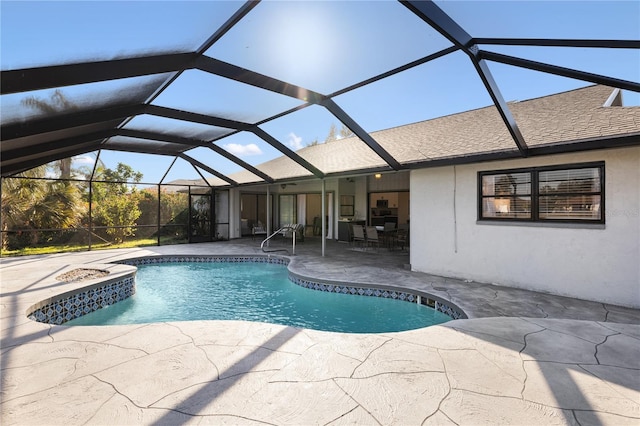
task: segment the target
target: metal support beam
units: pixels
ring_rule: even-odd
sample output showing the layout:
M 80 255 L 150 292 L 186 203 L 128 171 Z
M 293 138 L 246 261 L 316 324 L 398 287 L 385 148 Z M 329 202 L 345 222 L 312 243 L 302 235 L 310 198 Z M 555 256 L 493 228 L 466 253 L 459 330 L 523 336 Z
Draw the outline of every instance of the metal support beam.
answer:
M 256 126 L 251 130 L 254 134 L 262 139 L 297 163 L 317 177 L 319 178 L 323 178 L 325 174 L 307 161 L 301 157 L 296 153 L 278 141 L 270 135 L 260 128 Z
M 175 156 L 172 161 L 171 163 L 163 175 L 159 182 L 160 185 L 162 185 L 165 179 L 168 175 L 171 169 L 179 157 Z
M 533 70 L 566 77 L 619 88 L 636 92 L 640 92 L 640 83 L 605 76 L 539 62 L 486 51 L 481 51 L 477 54 L 480 58 L 509 65 Z
M 213 44 L 223 36 L 253 8 L 258 4 L 258 1 L 247 1 L 244 5 L 239 8 L 220 28 L 196 50 L 195 54 L 199 56 L 204 54 Z M 162 84 L 158 86 L 154 93 L 146 100 L 145 104 L 150 104 L 179 77 L 184 72 L 184 68 L 173 72 Z M 119 127 L 123 127 L 127 122 L 129 120 L 123 120 Z
M 162 201 L 161 197 L 162 197 L 161 185 L 157 183 L 157 197 L 158 201 L 156 215 L 157 213 L 157 223 L 156 221 L 157 229 L 157 246 L 161 246 L 161 233 L 162 227 L 161 223 L 162 213 Z
M 459 50 L 459 48 L 455 46 L 450 47 L 439 51 L 419 59 L 406 64 L 383 73 L 347 87 L 331 94 L 327 96 L 332 98 L 346 93 L 372 83 L 408 70 L 444 56 Z
M 434 3 L 432 1 L 418 0 L 399 0 L 402 4 L 427 23 L 456 46 L 460 48 L 469 48 L 472 44 L 472 37 L 448 15 Z
M 266 200 L 266 222 L 267 220 L 266 226 L 267 236 L 272 234 L 271 233 L 271 220 L 272 222 L 271 213 L 272 209 L 271 206 L 271 202 L 270 185 L 267 185 Z M 267 246 L 269 245 L 269 241 L 267 241 Z
M 326 183 L 325 179 L 322 179 L 321 192 L 321 207 L 322 211 L 321 222 L 322 237 L 321 239 L 322 243 L 321 248 L 322 246 L 321 253 L 322 257 L 326 256 L 325 255 L 326 241 L 326 218 L 327 214 L 326 209 Z
M 273 183 L 275 180 L 270 176 L 253 166 L 249 164 L 229 153 L 223 149 L 214 144 L 211 144 L 207 147 L 222 156 L 233 162 L 257 176 L 261 178 L 267 183 Z
M 231 79 L 246 84 L 301 100 L 305 102 L 314 103 L 319 103 L 324 97 L 324 95 L 277 79 L 206 56 L 202 56 L 196 59 L 195 67 L 203 71 Z
M 197 113 L 185 111 L 154 105 L 146 105 L 143 109 L 143 113 L 167 118 L 204 124 L 219 127 L 237 130 L 250 130 L 253 125 L 248 123 Z
M 153 132 L 134 130 L 122 129 L 118 129 L 117 134 L 124 136 L 150 140 L 161 141 L 178 144 L 185 145 L 192 148 L 195 147 L 206 147 L 243 168 L 258 176 L 267 182 L 271 183 L 275 182 L 273 178 L 263 172 L 224 150 L 224 149 L 212 143 L 200 140 Z
M 0 72 L 0 91 L 1 95 L 44 89 L 82 84 L 177 71 L 193 68 L 194 62 L 197 57 L 196 53 L 177 53 L 124 59 L 90 62 L 5 71 Z
M 0 168 L 1 174 L 3 176 L 11 176 L 50 162 L 82 154 L 93 150 L 95 149 L 88 149 L 84 146 L 76 148 L 53 153 L 49 152 L 45 152 L 36 158 L 22 159 L 11 164 L 2 164 Z
M 66 150 L 70 151 L 83 146 L 96 146 L 92 149 L 98 149 L 101 141 L 113 135 L 113 130 L 106 130 L 75 137 L 52 141 L 31 146 L 21 147 L 9 150 L 2 149 L 1 163 L 3 167 L 8 164 L 16 160 L 41 157 L 45 156 L 49 153 L 60 152 Z
M 402 167 L 400 163 L 371 137 L 371 136 L 331 99 L 326 99 L 320 104 L 325 107 L 325 108 L 345 125 L 359 138 L 366 144 L 394 170 L 400 170 Z
M 157 155 L 174 157 L 179 154 L 175 150 L 159 151 L 150 154 L 148 150 L 135 146 L 128 145 L 125 143 L 119 143 L 110 141 L 107 147 L 104 144 L 100 145 L 100 149 L 105 150 L 111 151 L 126 152 L 144 154 Z
M 245 2 L 218 30 L 197 49 L 196 53 L 203 54 L 214 44 L 221 38 L 234 26 L 252 10 L 259 4 L 260 0 L 251 0 Z
M 207 180 L 200 170 L 195 164 L 191 164 L 194 169 L 201 178 L 209 188 L 212 188 L 212 186 Z
M 527 145 L 519 129 L 515 120 L 501 94 L 498 86 L 495 82 L 490 71 L 486 65 L 478 56 L 478 51 L 477 47 L 473 42 L 473 38 L 449 16 L 431 1 L 403 0 L 399 0 L 403 4 L 442 35 L 466 53 L 469 57 L 494 103 L 507 128 L 519 150 L 522 156 L 527 156 Z
M 123 128 L 114 130 L 114 135 L 160 142 L 165 142 L 178 145 L 184 145 L 186 150 L 187 149 L 198 147 L 206 147 L 210 145 L 208 142 L 200 140 L 178 136 L 172 135 L 149 131 L 128 129 Z M 153 149 L 149 150 L 153 152 Z
M 482 44 L 497 45 L 534 46 L 564 47 L 600 48 L 640 49 L 640 40 L 608 40 L 600 39 L 596 40 L 586 39 L 545 39 L 529 38 L 525 39 L 519 38 L 474 38 L 472 43 L 478 45 Z
M 510 110 L 506 102 L 502 96 L 498 86 L 495 81 L 486 63 L 482 60 L 471 60 L 495 105 L 506 126 L 522 156 L 527 156 L 528 147 Z
M 183 159 L 187 161 L 191 164 L 199 167 L 217 177 L 225 181 L 233 186 L 238 186 L 237 182 L 220 173 L 206 165 L 195 159 L 183 153 L 178 154 L 178 156 Z
M 92 110 L 39 119 L 2 126 L 0 132 L 3 141 L 52 132 L 100 123 L 119 120 L 131 116 L 135 116 L 144 112 L 144 105 L 140 104 L 118 106 L 97 110 Z

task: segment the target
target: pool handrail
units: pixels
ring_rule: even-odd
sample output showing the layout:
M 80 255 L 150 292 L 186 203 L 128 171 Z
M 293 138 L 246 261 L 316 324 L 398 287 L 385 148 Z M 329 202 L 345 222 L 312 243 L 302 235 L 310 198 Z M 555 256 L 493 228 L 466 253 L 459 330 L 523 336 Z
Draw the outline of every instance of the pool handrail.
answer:
M 272 238 L 279 234 L 283 233 L 283 231 L 292 231 L 293 236 L 292 237 L 293 240 L 292 245 L 292 252 L 294 256 L 295 254 L 296 231 L 298 227 L 298 224 L 286 224 L 263 240 L 260 247 L 263 252 L 267 253 L 269 252 L 284 251 L 288 253 L 288 249 L 276 249 L 267 251 L 264 247 L 265 243 L 269 241 Z

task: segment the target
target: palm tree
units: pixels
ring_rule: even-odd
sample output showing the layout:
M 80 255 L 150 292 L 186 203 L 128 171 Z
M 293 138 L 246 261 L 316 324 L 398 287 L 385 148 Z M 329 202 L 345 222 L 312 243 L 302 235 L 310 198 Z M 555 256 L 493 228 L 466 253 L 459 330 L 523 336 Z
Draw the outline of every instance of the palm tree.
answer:
M 39 229 L 66 229 L 75 227 L 80 222 L 84 209 L 81 199 L 81 192 L 78 186 L 68 181 L 50 181 L 45 179 L 47 166 L 43 165 L 23 173 L 19 177 L 2 179 L 1 213 L 2 217 L 2 250 L 7 249 L 10 241 L 8 231 L 12 229 L 25 230 L 31 230 L 29 241 L 33 246 L 39 242 L 40 234 Z
M 54 165 L 43 165 L 22 173 L 18 177 L 6 178 L 2 179 L 1 213 L 2 217 L 2 249 L 7 249 L 10 241 L 8 231 L 12 229 L 33 230 L 29 235 L 29 242 L 34 245 L 38 243 L 42 233 L 39 229 L 65 229 L 74 227 L 80 223 L 83 212 L 86 208 L 81 198 L 82 189 L 77 185 L 67 180 L 72 178 L 72 157 L 57 160 Z M 78 109 L 76 105 L 69 101 L 60 90 L 56 90 L 49 98 L 44 100 L 31 96 L 22 100 L 22 104 L 46 115 L 57 115 L 70 112 Z M 58 171 L 60 180 L 46 180 L 50 166 Z
M 75 111 L 79 108 L 75 104 L 68 100 L 60 90 L 55 90 L 48 100 L 39 99 L 32 96 L 22 100 L 22 104 L 37 110 L 47 115 L 58 115 L 61 113 L 66 113 Z M 57 161 L 61 179 L 71 179 L 71 156 Z

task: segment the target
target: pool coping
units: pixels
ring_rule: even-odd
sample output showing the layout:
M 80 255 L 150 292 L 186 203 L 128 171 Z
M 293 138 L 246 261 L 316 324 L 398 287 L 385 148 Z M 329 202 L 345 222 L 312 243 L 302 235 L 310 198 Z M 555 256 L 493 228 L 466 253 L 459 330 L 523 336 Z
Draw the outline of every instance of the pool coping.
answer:
M 269 254 L 261 255 L 199 255 L 163 254 L 122 259 L 106 264 L 95 263 L 75 265 L 75 268 L 88 268 L 108 270 L 109 275 L 73 284 L 83 284 L 48 297 L 33 304 L 26 311 L 26 316 L 33 321 L 55 325 L 59 325 L 123 300 L 135 294 L 135 278 L 137 266 L 167 263 L 194 262 L 247 263 L 265 263 L 280 264 L 287 267 L 289 281 L 306 289 L 349 295 L 387 298 L 424 305 L 445 314 L 454 320 L 468 318 L 465 312 L 453 302 L 423 291 L 411 290 L 397 286 L 320 279 L 295 272 L 291 269 L 296 263 L 295 259 L 286 256 Z
M 108 275 L 83 281 L 73 281 L 66 283 L 74 287 L 52 295 L 29 306 L 25 312 L 27 318 L 38 322 L 55 325 L 61 325 L 71 320 L 130 297 L 135 291 L 135 276 L 138 268 L 125 264 L 111 263 L 105 264 L 93 263 L 89 264 L 73 265 L 68 268 L 69 271 L 82 268 L 98 269 L 107 271 Z

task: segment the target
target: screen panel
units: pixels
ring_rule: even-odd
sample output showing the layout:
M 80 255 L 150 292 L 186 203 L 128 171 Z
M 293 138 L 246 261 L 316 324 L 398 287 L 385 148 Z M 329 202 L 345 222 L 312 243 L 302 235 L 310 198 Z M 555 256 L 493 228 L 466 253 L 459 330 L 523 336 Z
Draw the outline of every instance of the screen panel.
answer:
M 273 1 L 260 3 L 250 14 L 250 19 L 244 19 L 208 50 L 205 54 L 323 94 L 328 94 L 386 71 L 449 47 L 451 43 L 397 2 L 382 1 L 372 2 L 337 1 L 311 2 L 287 2 Z

